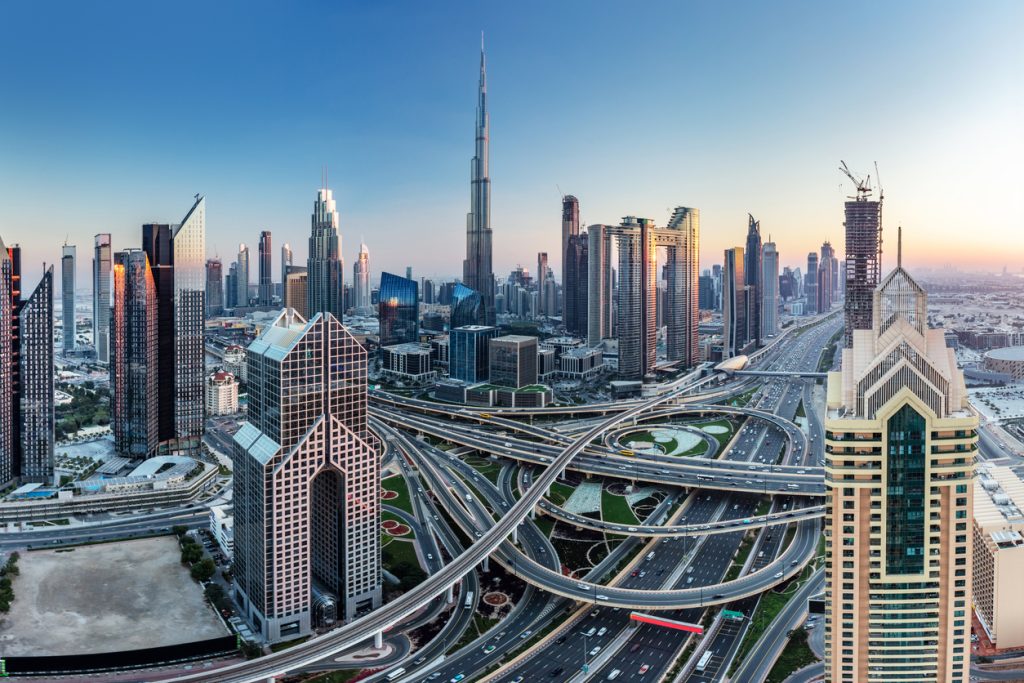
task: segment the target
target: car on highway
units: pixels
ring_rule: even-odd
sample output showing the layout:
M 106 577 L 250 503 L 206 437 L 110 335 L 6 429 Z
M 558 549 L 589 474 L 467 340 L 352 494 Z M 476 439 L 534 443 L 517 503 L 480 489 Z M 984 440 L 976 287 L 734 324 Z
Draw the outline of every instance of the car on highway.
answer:
M 455 676 L 451 678 L 449 683 L 458 683 L 461 681 L 465 678 L 465 674 L 461 673 L 460 673 Z
M 525 639 L 529 637 L 532 633 L 532 630 L 526 630 L 520 635 L 520 639 Z
M 492 652 L 496 649 L 496 645 L 490 644 L 483 648 L 483 652 L 488 654 Z
M 638 675 L 644 675 L 650 668 L 651 667 L 647 664 L 643 664 L 639 669 L 638 671 Z
M 607 634 L 607 627 L 603 627 L 598 630 L 597 634 L 597 637 L 601 637 L 605 635 L 606 632 Z

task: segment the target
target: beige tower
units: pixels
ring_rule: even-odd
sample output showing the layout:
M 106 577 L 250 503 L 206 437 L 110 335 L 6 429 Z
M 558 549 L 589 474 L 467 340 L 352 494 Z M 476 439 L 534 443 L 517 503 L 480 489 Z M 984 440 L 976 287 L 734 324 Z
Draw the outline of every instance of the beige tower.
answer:
M 873 292 L 872 329 L 853 329 L 852 347 L 843 350 L 841 371 L 829 373 L 826 426 L 826 580 L 826 680 L 836 683 L 859 681 L 967 683 L 970 637 L 973 480 L 977 419 L 968 407 L 966 390 L 952 350 L 945 346 L 942 330 L 927 329 L 926 294 L 899 264 Z

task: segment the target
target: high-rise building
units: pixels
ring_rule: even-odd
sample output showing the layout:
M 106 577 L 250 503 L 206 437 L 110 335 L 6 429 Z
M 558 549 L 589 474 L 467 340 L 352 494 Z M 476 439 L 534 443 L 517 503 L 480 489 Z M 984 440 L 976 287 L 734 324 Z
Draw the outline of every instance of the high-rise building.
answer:
M 571 238 L 578 236 L 580 232 L 580 224 L 579 201 L 574 195 L 565 195 L 562 199 L 562 227 L 561 231 L 562 263 L 562 275 L 561 282 L 565 290 L 568 282 L 568 267 L 570 242 Z
M 372 309 L 370 279 L 370 266 L 368 249 L 365 243 L 361 243 L 358 256 L 353 265 L 353 296 L 354 300 L 353 307 L 359 315 L 367 315 Z
M 467 248 L 463 278 L 465 284 L 481 294 L 483 316 L 479 322 L 485 325 L 493 325 L 495 321 L 495 287 L 492 263 L 492 232 L 490 220 L 489 137 L 489 116 L 487 106 L 486 65 L 484 50 L 481 43 L 480 67 L 475 132 L 475 154 L 471 163 L 471 209 L 467 216 Z
M 379 338 L 381 347 L 418 341 L 419 331 L 419 309 L 418 286 L 416 282 L 388 272 L 382 273 L 379 294 Z
M 506 335 L 490 339 L 488 353 L 489 381 L 493 384 L 515 388 L 536 384 L 538 377 L 538 339 L 532 336 L 516 335 Z
M 281 299 L 284 300 L 284 293 L 287 275 L 289 271 L 288 269 L 293 265 L 293 254 L 289 243 L 283 243 L 281 250 Z
M 496 327 L 473 325 L 467 325 L 451 329 L 449 336 L 449 376 L 454 379 L 469 383 L 478 383 L 488 379 L 489 367 L 489 340 L 497 337 L 499 332 Z
M 74 351 L 76 343 L 75 292 L 76 266 L 76 246 L 65 244 L 62 248 L 61 270 L 62 276 L 62 313 L 63 335 L 63 353 L 69 353 Z
M 421 278 L 421 300 L 427 304 L 432 304 L 436 302 L 435 293 L 435 283 L 433 280 L 425 278 Z
M 316 595 L 335 599 L 342 619 L 349 620 L 381 605 L 379 447 L 367 424 L 367 352 L 332 314 L 317 313 L 308 321 L 287 309 L 247 348 L 248 420 L 234 436 L 234 578 L 243 614 L 266 641 L 277 642 L 307 635 L 328 615 L 318 613 Z
M 564 256 L 563 269 L 563 292 L 562 301 L 563 320 L 567 332 L 583 338 L 587 338 L 588 330 L 588 240 L 587 233 L 570 235 Z M 578 215 L 578 204 L 575 208 Z
M 41 281 L 27 300 L 22 300 L 21 251 L 18 246 L 6 247 L 0 239 L 0 483 L 5 484 L 19 477 L 23 482 L 49 482 L 53 479 L 54 419 L 53 278 L 53 267 L 45 268 Z
M 112 255 L 110 234 L 97 234 L 94 238 L 93 277 L 93 307 L 92 311 L 93 343 L 97 362 L 106 365 L 109 361 L 109 342 L 110 320 Z
M 17 460 L 21 482 L 52 483 L 54 475 L 55 404 L 54 397 L 53 297 L 53 266 L 45 269 L 42 279 L 28 299 L 24 301 L 19 312 L 20 362 L 20 386 L 17 396 L 20 423 L 19 428 L 20 450 Z
M 618 276 L 616 332 L 619 348 L 619 360 L 618 373 L 621 378 L 629 380 L 641 380 L 654 366 L 656 359 L 656 288 L 657 282 L 656 249 L 653 232 L 653 220 L 628 216 L 624 218 L 616 233 L 618 245 Z
M 834 280 L 836 279 L 834 250 L 829 242 L 825 241 L 822 245 L 820 251 L 820 258 L 818 264 L 818 274 L 817 301 L 816 310 L 821 313 L 827 312 L 831 309 L 833 298 Z
M 113 416 L 115 423 L 115 440 L 119 449 L 133 456 L 147 456 L 155 453 L 148 421 L 156 421 L 156 441 L 172 452 L 196 453 L 200 448 L 204 429 L 205 333 L 205 199 L 199 195 L 180 224 L 147 224 L 142 226 L 142 259 L 136 250 L 123 251 L 115 261 L 115 286 L 112 346 L 121 346 L 112 356 Z M 122 438 L 118 438 L 118 421 L 122 429 Z M 149 325 L 156 326 L 151 335 Z
M 941 329 L 928 329 L 926 294 L 896 260 L 898 266 L 873 290 L 871 329 L 852 329 L 853 346 L 843 349 L 841 371 L 829 372 L 825 426 L 826 492 L 826 559 L 825 680 L 834 683 L 870 681 L 924 681 L 968 683 L 971 652 L 973 545 L 972 524 L 974 455 L 977 447 L 978 416 L 969 407 L 963 375 Z
M 806 298 L 805 311 L 808 314 L 815 314 L 819 312 L 818 307 L 818 255 L 814 252 L 809 252 L 807 259 L 807 272 L 805 275 L 805 285 L 804 289 Z
M 714 285 L 715 297 L 715 311 L 722 311 L 723 273 L 723 264 L 712 264 L 711 274 Z
M 744 353 L 749 341 L 748 293 L 744 271 L 744 248 L 736 247 L 725 250 L 722 280 L 723 360 Z
M 249 267 L 249 251 L 245 243 L 239 244 L 239 250 L 236 265 L 236 283 L 235 306 L 240 307 L 248 307 L 250 302 L 249 289 L 250 272 Z
M 206 296 L 207 316 L 210 317 L 222 315 L 224 310 L 224 286 L 222 270 L 222 262 L 218 259 L 211 259 L 206 261 Z
M 455 283 L 451 295 L 451 308 L 449 329 L 471 325 L 475 325 L 476 321 L 480 319 L 482 302 L 480 294 L 461 283 Z
M 699 294 L 699 306 L 700 310 L 712 311 L 716 309 L 715 282 L 709 270 L 705 270 L 703 274 L 699 276 L 698 284 Z
M 870 329 L 872 318 L 872 293 L 879 280 L 881 264 L 882 238 L 882 201 L 873 201 L 869 199 L 871 191 L 866 183 L 860 183 L 855 197 L 845 203 L 845 300 L 844 307 L 845 329 L 845 346 L 851 346 L 854 329 Z
M 407 266 L 406 269 L 406 279 L 411 280 L 413 280 L 413 271 L 412 266 Z
M 657 244 L 667 244 L 665 270 L 665 294 L 666 358 L 671 361 L 681 361 L 683 366 L 690 367 L 700 362 L 698 326 L 699 320 L 699 242 L 700 226 L 698 209 L 686 207 L 676 207 L 668 224 L 667 231 L 671 231 L 670 236 L 656 231 Z
M 550 277 L 550 273 L 548 265 L 548 256 L 547 252 L 538 252 L 537 259 L 538 266 L 537 277 L 537 290 L 540 294 L 539 298 L 538 313 L 541 315 L 554 315 L 557 311 L 549 311 L 546 307 L 545 290 L 546 284 Z
M 238 262 L 232 262 L 229 266 L 228 272 L 225 278 L 224 293 L 225 291 L 225 306 L 229 309 L 234 309 L 238 305 Z
M 157 340 L 158 336 L 157 295 L 154 275 L 146 252 L 140 249 L 130 249 L 114 254 L 111 356 L 110 368 L 112 392 L 111 421 L 117 450 L 131 457 L 146 458 L 155 454 L 160 440 L 158 417 L 159 403 L 157 392 L 158 388 Z
M 271 306 L 273 302 L 272 259 L 272 236 L 270 231 L 265 230 L 261 232 L 258 247 L 259 262 L 258 267 L 258 305 L 264 307 Z
M 762 294 L 761 317 L 761 332 L 764 337 L 775 336 L 779 332 L 778 321 L 779 297 L 779 255 L 774 242 L 770 241 L 763 244 L 761 264 L 762 270 L 761 277 L 762 283 L 761 288 Z
M 307 297 L 308 293 L 307 268 L 303 266 L 289 266 L 288 270 L 285 276 L 284 305 L 285 307 L 294 309 L 299 315 L 305 317 L 308 309 Z
M 309 241 L 309 253 L 307 265 L 307 305 L 311 318 L 317 313 L 329 313 L 339 321 L 343 321 L 344 301 L 343 262 L 341 256 L 341 242 L 339 234 L 339 217 L 332 191 L 325 186 L 318 190 L 311 219 L 311 235 Z
M 756 346 L 760 346 L 762 335 L 761 326 L 762 288 L 761 248 L 762 246 L 759 221 L 755 220 L 752 215 L 748 213 L 748 231 L 746 241 L 745 261 L 744 268 L 745 284 L 751 288 L 748 304 L 751 313 L 749 323 L 750 334 L 749 338 Z

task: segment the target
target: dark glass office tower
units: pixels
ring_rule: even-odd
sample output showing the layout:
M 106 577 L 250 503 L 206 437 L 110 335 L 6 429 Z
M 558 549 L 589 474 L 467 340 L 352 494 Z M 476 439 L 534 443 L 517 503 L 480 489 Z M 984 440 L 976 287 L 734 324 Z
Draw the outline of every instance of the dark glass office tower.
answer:
M 262 231 L 260 235 L 258 250 L 259 261 L 258 268 L 258 304 L 265 307 L 272 305 L 273 297 L 273 285 L 271 272 L 272 264 L 272 237 L 270 231 Z
M 110 234 L 95 234 L 94 241 L 93 274 L 93 342 L 97 362 L 104 364 L 109 363 L 109 336 L 110 322 L 112 249 Z
M 759 221 L 755 220 L 752 215 L 748 214 L 748 232 L 746 242 L 745 261 L 744 268 L 745 284 L 751 288 L 748 303 L 751 318 L 748 322 L 749 332 L 749 340 L 754 342 L 755 346 L 759 346 L 761 341 L 762 273 L 762 246 Z
M 381 283 L 379 293 L 379 303 L 380 347 L 404 343 L 414 342 L 418 341 L 418 285 L 415 281 L 385 272 L 381 275 Z
M 147 257 L 154 283 L 157 329 L 155 361 L 157 365 L 157 408 L 159 441 L 171 440 L 174 435 L 174 384 L 172 379 L 175 372 L 174 345 L 174 265 L 171 246 L 172 225 L 166 224 L 143 224 L 142 229 L 142 248 Z
M 206 262 L 206 297 L 207 317 L 222 315 L 224 308 L 224 288 L 222 262 L 218 259 L 211 259 Z
M 563 321 L 567 332 L 586 339 L 587 335 L 588 303 L 588 233 L 569 235 L 563 268 Z
M 481 312 L 481 298 L 480 293 L 460 283 L 455 283 L 452 293 L 451 311 L 449 329 L 453 329 L 467 325 L 475 325 L 480 318 Z

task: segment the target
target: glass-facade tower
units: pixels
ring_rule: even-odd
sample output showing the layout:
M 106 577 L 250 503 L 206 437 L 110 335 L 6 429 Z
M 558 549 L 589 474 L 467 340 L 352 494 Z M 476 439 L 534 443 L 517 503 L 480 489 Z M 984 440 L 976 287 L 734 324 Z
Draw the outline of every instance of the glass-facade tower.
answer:
M 456 283 L 452 291 L 452 297 L 449 329 L 470 325 L 475 325 L 480 318 L 482 301 L 479 292 L 472 289 L 461 283 Z
M 379 301 L 380 347 L 418 341 L 418 315 L 419 311 L 418 282 L 389 273 L 383 272 L 379 293 Z

